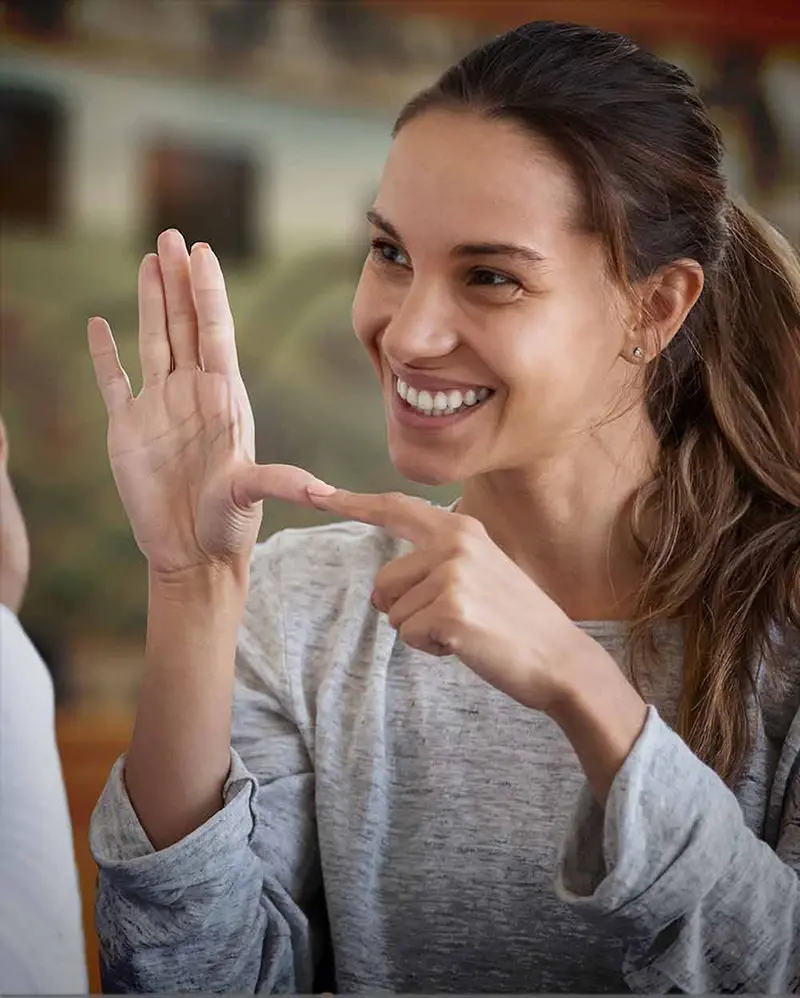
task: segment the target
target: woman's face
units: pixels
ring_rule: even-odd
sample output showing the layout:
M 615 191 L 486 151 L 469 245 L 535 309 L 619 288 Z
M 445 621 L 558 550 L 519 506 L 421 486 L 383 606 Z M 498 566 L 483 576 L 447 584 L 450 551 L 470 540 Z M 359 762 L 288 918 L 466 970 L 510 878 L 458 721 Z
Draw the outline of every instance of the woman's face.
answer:
M 495 470 L 535 469 L 550 457 L 584 441 L 592 426 L 612 415 L 631 376 L 631 367 L 621 355 L 626 343 L 625 310 L 607 275 L 600 239 L 577 228 L 578 194 L 568 168 L 540 141 L 508 122 L 487 120 L 471 112 L 428 111 L 404 127 L 393 143 L 371 216 L 373 246 L 365 263 L 353 307 L 354 329 L 369 353 L 383 386 L 391 461 L 410 480 L 431 484 L 458 482 Z

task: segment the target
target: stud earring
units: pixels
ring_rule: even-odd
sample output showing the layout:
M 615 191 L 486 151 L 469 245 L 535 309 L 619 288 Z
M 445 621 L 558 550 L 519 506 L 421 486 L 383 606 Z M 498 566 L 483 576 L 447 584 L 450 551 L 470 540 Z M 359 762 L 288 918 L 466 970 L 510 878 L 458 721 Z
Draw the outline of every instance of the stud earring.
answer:
M 637 360 L 641 360 L 644 356 L 644 352 L 641 347 L 637 345 L 633 348 L 632 353 L 633 357 Z

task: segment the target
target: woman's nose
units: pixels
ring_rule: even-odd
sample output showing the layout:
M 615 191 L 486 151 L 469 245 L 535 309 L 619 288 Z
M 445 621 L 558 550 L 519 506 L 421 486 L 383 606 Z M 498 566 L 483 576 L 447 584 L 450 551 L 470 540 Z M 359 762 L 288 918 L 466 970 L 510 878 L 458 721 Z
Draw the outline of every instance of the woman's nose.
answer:
M 426 294 L 411 288 L 386 325 L 382 338 L 382 347 L 388 358 L 410 367 L 418 361 L 449 355 L 458 344 L 457 324 L 452 310 L 441 296 L 431 291 Z

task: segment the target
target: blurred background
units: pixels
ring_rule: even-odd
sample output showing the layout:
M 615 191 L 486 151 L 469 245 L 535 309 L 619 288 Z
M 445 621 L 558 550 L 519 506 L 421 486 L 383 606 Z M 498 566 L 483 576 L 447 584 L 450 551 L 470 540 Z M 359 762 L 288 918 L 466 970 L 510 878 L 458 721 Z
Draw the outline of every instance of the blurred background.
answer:
M 542 18 L 575 21 L 622 30 L 693 73 L 726 137 L 731 182 L 797 245 L 800 240 L 800 8 L 794 0 L 464 0 L 0 0 L 0 295 L 2 408 L 11 442 L 11 472 L 30 530 L 34 563 L 22 620 L 54 674 L 59 706 L 59 730 L 82 874 L 93 990 L 99 990 L 89 915 L 94 874 L 85 844 L 87 819 L 111 764 L 127 740 L 136 695 L 145 625 L 146 575 L 113 486 L 105 451 L 106 421 L 85 346 L 85 319 L 97 313 L 109 318 L 135 382 L 136 271 L 161 229 L 177 226 L 188 239 L 210 242 L 223 262 L 234 312 L 242 367 L 256 416 L 258 460 L 299 463 L 329 481 L 355 489 L 420 491 L 395 474 L 385 455 L 382 406 L 371 369 L 352 335 L 348 308 L 368 242 L 363 217 L 376 189 L 394 115 L 404 101 L 480 40 L 523 21 Z M 265 510 L 264 532 L 317 521 L 316 514 L 276 505 Z M 432 490 L 423 494 L 448 501 L 451 493 Z

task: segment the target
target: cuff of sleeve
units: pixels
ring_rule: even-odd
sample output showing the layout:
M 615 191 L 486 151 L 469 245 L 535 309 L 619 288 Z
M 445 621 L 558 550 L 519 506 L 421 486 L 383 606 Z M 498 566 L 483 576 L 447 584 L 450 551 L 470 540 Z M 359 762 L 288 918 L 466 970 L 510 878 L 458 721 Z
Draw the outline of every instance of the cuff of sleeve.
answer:
M 737 832 L 743 825 L 738 801 L 714 772 L 702 763 L 650 706 L 644 729 L 613 783 L 604 809 L 597 804 L 587 786 L 582 790 L 572 824 L 561 850 L 555 880 L 556 892 L 566 902 L 589 913 L 616 916 L 630 923 L 637 935 L 651 938 L 694 909 L 723 873 L 736 846 Z M 721 840 L 730 848 L 719 849 Z
M 219 878 L 222 868 L 230 868 L 232 852 L 247 844 L 254 825 L 252 807 L 258 783 L 248 770 L 235 750 L 231 749 L 231 765 L 223 790 L 224 806 L 206 822 L 181 840 L 162 850 L 156 850 L 142 827 L 126 790 L 123 774 L 125 755 L 117 760 L 92 816 L 89 835 L 91 852 L 102 874 L 107 877 L 120 889 L 164 903 L 177 893 L 184 895 L 188 887 L 198 887 Z

